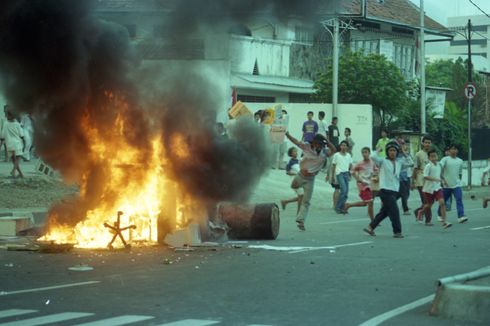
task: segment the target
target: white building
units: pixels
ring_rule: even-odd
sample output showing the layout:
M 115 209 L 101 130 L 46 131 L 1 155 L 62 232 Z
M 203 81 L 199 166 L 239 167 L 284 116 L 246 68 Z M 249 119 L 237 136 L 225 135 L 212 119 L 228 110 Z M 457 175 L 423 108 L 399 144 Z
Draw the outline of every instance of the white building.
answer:
M 481 56 L 487 58 L 487 61 L 490 57 L 490 50 L 488 38 L 490 35 L 490 19 L 484 15 L 479 15 L 475 16 L 470 16 L 448 17 L 448 28 L 462 32 L 464 34 L 464 30 L 467 28 L 468 20 L 471 20 L 472 28 L 471 50 L 473 55 Z M 454 55 L 468 55 L 468 43 L 466 37 L 458 32 L 450 43 L 449 50 L 449 54 Z

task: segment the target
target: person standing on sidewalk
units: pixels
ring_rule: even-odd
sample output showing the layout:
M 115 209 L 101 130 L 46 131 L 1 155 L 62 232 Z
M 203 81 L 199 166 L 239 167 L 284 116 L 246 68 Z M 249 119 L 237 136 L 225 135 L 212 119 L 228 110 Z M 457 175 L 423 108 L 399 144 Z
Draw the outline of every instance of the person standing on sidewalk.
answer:
M 24 176 L 20 168 L 20 160 L 24 152 L 25 144 L 24 132 L 21 126 L 14 116 L 10 111 L 7 111 L 7 121 L 3 127 L 2 134 L 0 138 L 5 142 L 7 148 L 8 154 L 13 164 L 13 168 L 11 172 L 11 176 L 15 178 L 17 171 L 21 179 Z M 0 146 L 1 148 L 1 141 Z
M 344 140 L 345 141 L 340 142 L 340 151 L 336 153 L 333 157 L 332 162 L 332 178 L 336 179 L 337 183 L 340 187 L 340 194 L 335 206 L 335 211 L 339 214 L 346 214 L 345 206 L 348 196 L 350 176 L 350 171 L 352 168 L 352 158 L 349 152 L 349 146 L 348 142 Z
M 433 149 L 428 152 L 429 162 L 424 169 L 424 185 L 422 190 L 424 197 L 424 207 L 418 212 L 417 219 L 422 221 L 422 215 L 425 210 L 426 219 L 425 226 L 433 226 L 431 221 L 432 215 L 431 209 L 434 202 L 438 201 L 441 213 L 441 220 L 444 228 L 452 227 L 451 223 L 446 222 L 446 211 L 441 184 L 441 166 L 438 161 L 438 156 L 436 150 Z
M 403 215 L 410 215 L 410 210 L 408 206 L 408 201 L 410 194 L 411 183 L 410 178 L 411 173 L 410 172 L 410 167 L 404 165 L 400 173 L 400 191 L 399 189 L 403 211 Z M 398 159 L 402 160 L 406 160 L 410 161 L 413 166 L 413 159 L 410 153 L 408 140 L 400 139 L 398 142 L 401 148 L 401 152 L 398 156 Z
M 465 223 L 468 219 L 464 214 L 463 196 L 461 184 L 463 164 L 463 160 L 458 157 L 457 158 L 458 150 L 457 146 L 453 144 L 449 148 L 449 155 L 444 157 L 440 162 L 442 173 L 442 178 L 444 202 L 448 204 L 453 195 L 455 199 L 458 217 L 458 223 Z M 439 212 L 439 221 L 442 222 L 441 213 L 442 209 L 440 207 Z
M 376 236 L 374 231 L 379 224 L 387 217 L 389 217 L 392 225 L 393 235 L 394 238 L 403 238 L 402 232 L 402 228 L 397 200 L 399 196 L 400 178 L 400 172 L 403 167 L 408 164 L 402 160 L 398 160 L 397 157 L 400 151 L 398 144 L 395 142 L 391 142 L 386 145 L 387 158 L 381 158 L 378 153 L 373 154 L 371 157 L 380 170 L 379 175 L 380 190 L 379 194 L 382 204 L 382 206 L 379 212 L 374 219 L 363 231 L 372 236 Z
M 418 213 L 423 207 L 425 203 L 422 188 L 424 184 L 424 177 L 423 173 L 425 168 L 429 162 L 429 159 L 427 154 L 431 148 L 432 144 L 432 138 L 427 135 L 422 138 L 422 148 L 416 153 L 413 171 L 412 180 L 412 188 L 416 188 L 419 194 L 421 202 L 421 206 L 414 210 L 414 214 L 417 221 L 418 221 Z M 426 223 L 429 222 L 426 214 Z
M 328 136 L 329 142 L 330 140 L 337 149 L 338 149 L 339 143 L 339 139 L 340 135 L 338 125 L 337 127 L 338 122 L 338 118 L 337 117 L 333 117 L 331 121 L 331 125 L 328 126 Z
M 367 206 L 368 215 L 371 221 L 375 220 L 374 219 L 373 206 L 373 196 L 371 186 L 372 178 L 375 173 L 378 169 L 374 162 L 370 157 L 371 151 L 369 147 L 364 147 L 361 152 L 364 159 L 356 164 L 353 170 L 354 171 L 353 175 L 357 182 L 357 186 L 359 190 L 359 196 L 361 199 L 361 201 L 353 203 L 345 203 L 345 209 L 346 213 L 351 207 L 363 207 Z
M 327 157 L 332 155 L 336 150 L 332 143 L 323 136 L 319 134 L 314 136 L 311 143 L 302 143 L 292 136 L 286 131 L 286 137 L 294 144 L 298 147 L 303 150 L 303 156 L 300 165 L 300 171 L 293 179 L 291 187 L 294 189 L 299 188 L 303 188 L 303 195 L 300 208 L 297 214 L 296 219 L 297 227 L 302 231 L 306 230 L 304 224 L 307 217 L 313 192 L 315 177 L 322 168 L 324 167 Z M 328 150 L 324 148 L 326 144 L 328 146 Z
M 382 129 L 381 132 L 381 138 L 379 139 L 378 140 L 375 147 L 376 151 L 381 158 L 385 158 L 386 156 L 386 151 L 385 153 L 386 146 L 390 141 L 390 139 L 388 137 L 388 132 L 386 129 Z
M 319 127 L 318 126 L 317 122 L 313 120 L 314 113 L 310 110 L 307 114 L 307 119 L 308 120 L 303 123 L 302 132 L 303 132 L 302 141 L 310 143 L 312 143 L 314 137 L 318 132 Z

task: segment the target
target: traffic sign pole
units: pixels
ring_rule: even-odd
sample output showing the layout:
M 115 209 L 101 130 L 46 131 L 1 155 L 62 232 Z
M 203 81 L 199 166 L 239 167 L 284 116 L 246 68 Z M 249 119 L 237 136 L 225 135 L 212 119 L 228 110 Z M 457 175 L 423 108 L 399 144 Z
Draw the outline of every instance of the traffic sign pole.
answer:
M 468 101 L 468 131 L 467 135 L 468 141 L 468 189 L 472 189 L 472 141 L 471 137 L 472 119 L 472 110 L 471 103 L 472 99 L 476 96 L 477 92 L 476 85 L 470 81 L 465 85 L 464 90 L 464 94 Z
M 471 99 L 468 99 L 468 150 L 468 189 L 471 190 L 472 188 L 472 148 L 471 129 L 472 125 L 471 120 L 472 115 L 471 112 L 472 109 L 471 104 Z

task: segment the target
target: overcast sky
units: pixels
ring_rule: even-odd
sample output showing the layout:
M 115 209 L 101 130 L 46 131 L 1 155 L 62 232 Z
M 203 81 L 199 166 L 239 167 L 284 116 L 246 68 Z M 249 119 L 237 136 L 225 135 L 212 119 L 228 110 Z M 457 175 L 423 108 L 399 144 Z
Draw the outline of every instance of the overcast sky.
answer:
M 424 7 L 426 14 L 440 23 L 447 26 L 447 18 L 456 16 L 479 15 L 483 15 L 483 13 L 476 8 L 469 0 L 424 0 Z M 483 10 L 490 15 L 490 0 L 471 0 L 476 4 Z M 410 0 L 418 6 L 420 5 L 420 0 Z M 490 17 L 489 20 L 490 23 Z

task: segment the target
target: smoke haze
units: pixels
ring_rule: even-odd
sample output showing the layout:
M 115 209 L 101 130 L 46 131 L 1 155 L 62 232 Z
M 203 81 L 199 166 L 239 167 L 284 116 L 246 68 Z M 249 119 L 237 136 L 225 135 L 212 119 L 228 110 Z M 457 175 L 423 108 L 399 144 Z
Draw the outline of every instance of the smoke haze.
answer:
M 66 180 L 78 183 L 84 172 L 88 187 L 87 196 L 74 205 L 54 207 L 67 222 L 74 224 L 83 218 L 85 211 L 97 205 L 107 174 L 104 162 L 94 163 L 87 154 L 90 149 L 86 133 L 81 122 L 88 118 L 103 138 L 112 136 L 109 132 L 121 111 L 113 103 L 113 95 L 124 98 L 126 105 L 124 112 L 131 124 L 124 132 L 125 141 L 144 153 L 134 164 L 143 168 L 147 162 L 151 138 L 156 133 L 160 134 L 170 163 L 168 167 L 171 177 L 181 184 L 191 195 L 206 202 L 215 202 L 223 200 L 245 200 L 253 187 L 270 165 L 267 144 L 261 129 L 250 121 L 241 121 L 230 129 L 231 140 L 219 140 L 214 130 L 217 110 L 221 110 L 222 96 L 218 90 L 220 86 L 213 76 L 204 74 L 202 70 L 179 66 L 152 68 L 141 64 L 130 43 L 127 30 L 122 25 L 98 20 L 94 14 L 96 1 L 46 0 L 14 0 L 0 2 L 0 84 L 10 105 L 15 111 L 31 113 L 35 120 L 35 144 L 37 152 L 44 160 L 62 173 Z M 154 0 L 146 3 L 159 6 L 171 6 L 173 13 L 161 17 L 167 22 L 169 38 L 179 41 L 194 33 L 217 28 L 216 17 L 222 17 L 219 27 L 224 34 L 229 27 L 256 15 L 267 15 L 274 19 L 288 15 L 311 17 L 317 13 L 320 1 L 245 1 L 205 0 L 173 1 Z M 186 135 L 184 145 L 191 155 L 187 160 L 177 156 L 173 138 L 182 133 Z M 330 0 L 327 7 L 333 8 L 334 2 Z

